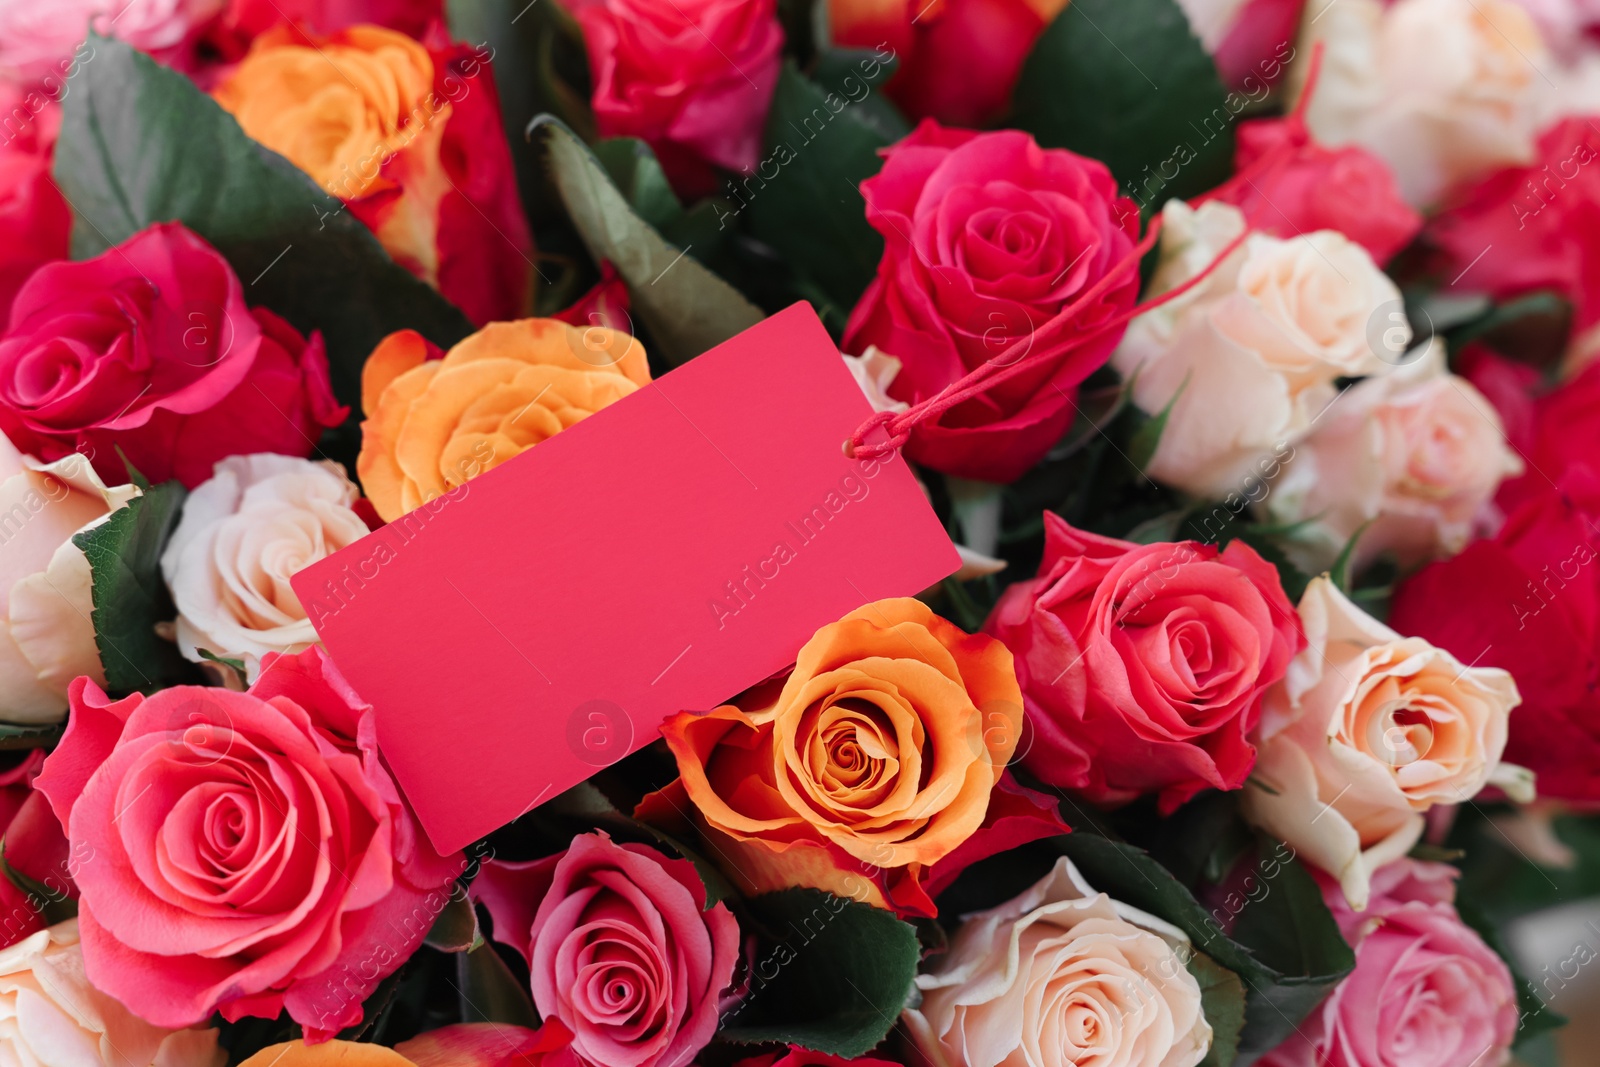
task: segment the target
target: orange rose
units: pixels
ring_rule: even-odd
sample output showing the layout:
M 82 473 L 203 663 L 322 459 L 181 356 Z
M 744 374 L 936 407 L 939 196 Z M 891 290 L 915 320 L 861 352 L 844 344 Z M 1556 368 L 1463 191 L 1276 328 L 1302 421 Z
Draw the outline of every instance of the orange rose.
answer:
M 412 330 L 399 331 L 383 339 L 362 368 L 363 442 L 357 465 L 359 480 L 379 515 L 388 522 L 451 490 L 620 399 L 651 381 L 642 344 L 628 335 L 602 327 L 578 329 L 555 319 L 533 319 L 491 324 L 443 353 Z
M 404 34 L 373 25 L 356 25 L 325 37 L 313 37 L 285 23 L 258 36 L 245 57 L 212 93 L 251 138 L 289 159 L 372 230 L 395 260 L 451 298 L 476 322 L 514 317 L 527 311 L 532 248 L 488 70 L 486 51 L 446 45 L 432 50 Z
M 678 763 L 682 790 L 697 811 L 698 828 L 727 863 L 726 872 L 747 894 L 808 885 L 881 906 L 890 906 L 902 886 L 965 843 L 983 823 L 993 791 L 1016 747 L 1023 721 L 1021 696 L 1009 650 L 991 637 L 968 634 L 907 597 L 871 603 L 820 630 L 802 649 L 788 678 L 753 688 L 737 702 L 703 714 L 679 713 L 661 727 Z M 641 815 L 672 797 L 666 790 L 645 801 Z
M 534 1030 L 512 1024 L 494 1023 L 457 1024 L 430 1031 L 390 1048 L 377 1044 L 336 1039 L 309 1045 L 299 1041 L 268 1045 L 242 1062 L 239 1067 L 540 1067 L 550 1054 L 565 1048 L 571 1037 L 570 1031 L 556 1021 Z

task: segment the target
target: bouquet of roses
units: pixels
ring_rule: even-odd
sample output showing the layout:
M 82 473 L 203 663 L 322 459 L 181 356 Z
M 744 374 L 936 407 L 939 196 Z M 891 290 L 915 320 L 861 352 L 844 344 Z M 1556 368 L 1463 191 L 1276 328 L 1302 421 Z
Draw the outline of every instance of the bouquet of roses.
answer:
M 1600 333 L 1600 10 L 1575 0 L 0 0 L 0 1049 L 18 1064 L 64 1067 L 870 1067 L 1480 1067 L 1553 1064 L 1565 990 L 1600 942 L 1543 971 L 1505 949 L 1520 918 L 1600 891 Z M 536 463 L 571 463 L 600 494 L 626 482 L 575 442 L 645 426 L 645 399 L 662 396 L 752 490 L 765 491 L 657 383 L 800 301 L 829 332 L 817 373 L 851 376 L 847 475 L 793 534 L 881 564 L 898 546 L 853 542 L 835 514 L 915 505 L 951 562 L 929 588 L 852 599 L 777 643 L 775 662 L 726 665 L 747 682 L 613 738 L 607 711 L 551 725 L 538 693 L 483 686 L 506 645 L 466 652 L 419 627 L 357 664 L 329 628 L 354 590 L 408 582 L 382 534 L 450 522 L 524 570 L 563 571 L 583 538 L 508 540 L 467 522 L 494 492 L 582 533 L 594 501 L 541 488 Z M 487 797 L 503 770 L 416 762 L 499 704 L 568 740 L 586 769 L 464 846 L 438 831 L 416 783 Z M 714 626 L 771 603 L 786 539 L 710 601 Z M 838 420 L 779 379 L 748 404 L 774 427 Z M 635 673 L 634 638 L 666 623 L 616 598 L 605 662 Z M 402 721 L 372 667 L 461 697 Z M 347 549 L 343 591 L 309 597 L 307 576 Z M 647 467 L 690 495 L 692 457 L 669 452 Z M 738 527 L 738 509 L 701 502 L 678 517 Z M 539 760 L 538 742 L 492 740 L 510 762 Z M 565 594 L 520 608 L 559 628 Z M 638 545 L 657 572 L 684 550 Z

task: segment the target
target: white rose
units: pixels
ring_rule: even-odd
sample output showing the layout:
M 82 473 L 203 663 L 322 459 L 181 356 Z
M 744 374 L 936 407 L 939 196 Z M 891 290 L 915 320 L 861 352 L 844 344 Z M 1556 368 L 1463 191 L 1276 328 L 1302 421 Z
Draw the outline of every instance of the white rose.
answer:
M 908 403 L 892 399 L 887 392 L 902 367 L 902 362 L 895 357 L 887 354 L 874 345 L 869 347 L 863 355 L 857 356 L 841 353 L 843 360 L 875 412 L 900 412 L 908 409 Z
M 1421 836 L 1424 812 L 1434 805 L 1465 802 L 1492 781 L 1517 799 L 1532 800 L 1531 775 L 1500 760 L 1506 743 L 1509 713 L 1521 701 L 1514 681 L 1504 669 L 1470 666 L 1419 638 L 1405 638 L 1360 610 L 1324 576 L 1310 582 L 1298 606 L 1308 645 L 1291 663 L 1285 679 L 1267 693 L 1257 734 L 1258 760 L 1241 797 L 1244 817 L 1290 845 L 1303 858 L 1336 878 L 1353 909 L 1364 910 L 1374 870 L 1405 855 Z
M 1235 23 L 1248 0 L 1178 0 L 1179 6 L 1184 12 L 1193 31 L 1208 52 L 1215 52 Z
M 1333 231 L 1320 231 L 1287 240 L 1253 233 L 1203 283 L 1174 301 L 1134 319 L 1111 362 L 1126 381 L 1133 381 L 1133 403 L 1151 415 L 1172 407 L 1148 472 L 1153 478 L 1199 496 L 1223 497 L 1262 472 L 1262 460 L 1302 437 L 1336 394 L 1334 380 L 1385 370 L 1367 337 L 1374 312 L 1387 303 L 1399 306 L 1399 292 L 1362 247 Z M 1165 206 L 1161 258 L 1151 290 L 1158 294 L 1194 276 L 1245 228 L 1238 208 L 1212 201 L 1195 210 L 1177 199 Z
M 1202 1012 L 1199 986 L 1183 963 L 1190 950 L 1185 934 L 1161 920 L 1094 891 L 1064 856 L 1046 877 L 1010 902 L 965 918 L 946 955 L 938 958 L 931 973 L 918 976 L 921 1003 L 901 1016 L 917 1048 L 934 1067 L 1063 1067 L 1110 1064 L 1120 1067 L 1192 1067 L 1206 1056 L 1213 1034 Z
M 1335 146 L 1356 142 L 1390 163 L 1406 199 L 1417 207 L 1430 206 L 1452 187 L 1501 167 L 1532 161 L 1540 116 L 1550 89 L 1548 52 L 1531 17 L 1510 0 L 1399 0 L 1386 8 L 1379 0 L 1311 0 L 1303 26 L 1300 55 L 1307 58 L 1318 40 L 1325 46 L 1324 65 L 1306 116 L 1311 132 L 1323 143 Z M 1306 63 L 1296 64 L 1297 78 L 1304 80 Z
M 0 434 L 0 720 L 25 723 L 55 723 L 67 714 L 66 686 L 81 674 L 105 683 L 92 623 L 91 571 L 87 560 L 72 540 L 76 534 L 98 525 L 140 492 L 133 485 L 108 489 L 83 456 L 73 454 L 46 465 L 23 455 Z
M 230 457 L 218 463 L 213 477 L 196 488 L 185 502 L 182 517 L 162 557 L 161 568 L 179 612 L 175 635 L 183 655 L 200 662 L 199 649 L 245 662 L 249 682 L 255 679 L 265 652 L 298 653 L 316 641 L 315 632 L 289 582 L 296 572 L 367 534 L 367 526 L 352 508 L 360 492 L 336 464 L 265 453 Z
M 1432 338 L 1406 365 L 1355 384 L 1335 401 L 1270 488 L 1265 508 L 1275 522 L 1286 524 L 1315 520 L 1296 533 L 1312 574 L 1327 568 L 1357 530 L 1362 531 L 1352 559 L 1357 570 L 1386 552 L 1408 567 L 1462 551 L 1502 479 L 1521 472 L 1522 463 L 1507 445 L 1499 413 L 1471 383 L 1446 371 L 1444 345 Z
M 76 918 L 36 933 L 0 951 L 0 1062 L 9 1067 L 218 1067 L 227 1061 L 215 1028 L 168 1031 L 145 1022 L 115 1000 L 94 988 L 86 978 Z

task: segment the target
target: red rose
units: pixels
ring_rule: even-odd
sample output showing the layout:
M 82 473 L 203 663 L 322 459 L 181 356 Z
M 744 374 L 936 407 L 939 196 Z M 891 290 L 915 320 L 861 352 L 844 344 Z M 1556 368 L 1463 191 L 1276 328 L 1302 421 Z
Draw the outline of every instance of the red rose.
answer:
M 1466 192 L 1430 222 L 1425 236 L 1443 252 L 1442 275 L 1466 292 L 1488 292 L 1499 301 L 1533 290 L 1555 289 L 1574 303 L 1575 331 L 1580 333 L 1600 321 L 1600 135 L 1591 116 L 1565 119 L 1546 130 L 1538 142 L 1536 159 L 1527 166 L 1502 169 Z
M 444 18 L 443 0 L 231 0 L 208 36 L 211 44 L 231 59 L 238 59 L 256 36 L 283 22 L 291 22 L 315 33 L 328 34 L 359 24 L 380 25 L 420 39 L 432 25 Z
M 1239 126 L 1235 166 L 1241 173 L 1271 152 L 1283 158 L 1230 188 L 1221 198 L 1242 208 L 1260 231 L 1285 238 L 1325 229 L 1337 230 L 1367 249 L 1380 266 L 1409 244 L 1423 226 L 1421 216 L 1402 200 L 1392 172 L 1385 162 L 1360 146 L 1327 147 L 1312 140 L 1296 118 L 1252 121 Z
M 34 270 L 44 263 L 67 258 L 72 214 L 51 178 L 50 169 L 56 130 L 60 122 L 59 108 L 40 91 L 24 93 L 0 83 L 0 116 L 4 116 L 6 140 L 0 144 L 0 325 L 4 324 L 15 295 Z
M 830 31 L 837 45 L 873 49 L 886 45 L 901 62 L 886 91 L 913 118 L 930 117 L 950 125 L 977 126 L 1005 111 L 1024 61 L 1050 19 L 1066 5 L 1065 0 L 888 0 L 829 0 Z
M 90 260 L 50 263 L 35 272 L 16 297 L 8 329 L 0 338 L 0 427 L 20 450 L 50 462 L 76 450 L 85 453 L 108 484 L 124 484 L 128 478 L 117 448 L 152 482 L 176 478 L 191 488 L 210 476 L 215 462 L 231 454 L 270 452 L 307 456 L 322 428 L 339 424 L 346 413 L 333 398 L 321 336 L 306 339 L 271 311 L 246 306 L 242 285 L 227 262 L 202 239 L 175 222 L 153 226 Z
M 1587 465 L 1600 473 L 1600 362 L 1592 362 L 1573 378 L 1551 390 L 1539 391 L 1539 375 L 1529 367 L 1502 358 L 1476 345 L 1464 352 L 1463 373 L 1493 401 L 1507 427 L 1507 439 L 1526 461 L 1523 474 L 1502 484 L 1495 500 L 1507 512 L 1526 500 L 1548 492 L 1552 478 L 1558 482 L 1575 465 Z
M 1123 802 L 1159 790 L 1161 811 L 1170 812 L 1203 788 L 1234 789 L 1242 785 L 1255 761 L 1255 749 L 1246 739 L 1258 720 L 1263 692 L 1283 676 L 1292 657 L 1306 644 L 1297 613 L 1284 595 L 1276 569 L 1240 540 L 1223 550 L 1198 542 L 1140 545 L 1086 533 L 1046 511 L 1046 550 L 1037 578 L 1010 586 L 984 627 L 1011 647 L 1034 739 L 1024 763 L 1048 784 L 1082 790 L 1098 803 Z
M 73 683 L 68 729 L 36 783 L 63 824 L 75 852 L 88 851 L 76 869 L 85 970 L 94 985 L 155 1025 L 182 1028 L 220 1011 L 231 1022 L 245 1016 L 276 1017 L 284 1008 L 314 1042 L 362 1020 L 362 1001 L 421 944 L 464 863 L 435 854 L 379 756 L 372 709 L 353 692 L 318 647 L 295 656 L 265 656 L 261 676 L 248 692 L 184 685 L 113 702 L 86 677 Z
M 473 884 L 472 892 L 491 912 L 495 936 L 529 961 L 533 1001 L 542 1019 L 555 1020 L 572 1033 L 571 1050 L 579 1064 L 685 1067 L 714 1036 L 739 955 L 739 926 L 724 903 L 707 908 L 705 887 L 690 861 L 670 858 L 645 845 L 614 842 L 600 831 L 576 836 L 564 853 L 529 863 L 489 862 Z
M 743 1059 L 736 1062 L 733 1067 L 899 1067 L 895 1062 L 869 1056 L 847 1059 L 789 1044 L 785 1052 L 772 1052 Z
M 1106 322 L 1135 305 L 1140 279 L 1127 260 L 1138 238 L 1139 210 L 1120 195 L 1105 165 L 1066 150 L 1044 150 L 1023 132 L 948 130 L 927 119 L 906 138 L 885 150 L 882 171 L 862 184 L 869 221 L 887 241 L 878 272 L 848 320 L 844 349 L 859 353 L 874 344 L 904 364 L 889 390 L 893 398 L 914 403 L 932 396 L 991 358 L 1029 359 L 1031 369 L 919 426 L 910 437 L 907 453 L 920 463 L 951 474 L 996 482 L 1013 481 L 1049 451 L 1074 418 L 1076 385 L 1105 362 L 1123 334 L 1123 327 L 1105 328 Z M 1104 281 L 1104 289 L 1070 319 L 1061 312 Z
M 664 4 L 654 0 L 578 0 L 572 7 L 584 34 L 593 83 L 592 105 L 601 137 L 634 136 L 649 143 L 676 186 L 686 192 L 707 192 L 715 187 L 715 168 L 749 172 L 759 161 L 763 123 L 778 79 L 783 34 L 776 15 L 776 0 L 679 0 Z
M 1477 666 L 1499 666 L 1512 673 L 1524 702 L 1510 718 L 1510 737 L 1503 758 L 1536 771 L 1539 796 L 1600 803 L 1600 560 L 1600 478 L 1588 464 L 1574 463 L 1551 485 L 1548 480 L 1529 481 L 1525 495 L 1496 537 L 1471 543 L 1459 556 L 1429 566 L 1399 586 L 1388 623 L 1402 633 L 1418 636 Z

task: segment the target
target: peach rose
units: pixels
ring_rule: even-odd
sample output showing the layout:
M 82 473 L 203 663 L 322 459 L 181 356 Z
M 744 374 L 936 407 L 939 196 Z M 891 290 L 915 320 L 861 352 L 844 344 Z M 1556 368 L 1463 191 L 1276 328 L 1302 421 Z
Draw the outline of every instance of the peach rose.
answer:
M 1502 478 L 1521 473 L 1522 462 L 1508 446 L 1500 418 L 1492 405 L 1470 382 L 1446 372 L 1443 345 L 1434 338 L 1404 366 L 1384 376 L 1369 378 L 1349 388 L 1301 445 L 1266 497 L 1266 509 L 1275 522 L 1291 524 L 1313 519 L 1296 536 L 1309 553 L 1312 573 L 1329 567 L 1350 538 L 1361 532 L 1352 564 L 1359 569 L 1386 552 L 1407 568 L 1462 551 Z
M 1308 861 L 1336 878 L 1353 909 L 1365 908 L 1372 871 L 1408 853 L 1423 831 L 1423 813 L 1435 804 L 1467 801 L 1487 784 L 1497 784 L 1517 799 L 1532 799 L 1531 775 L 1500 760 L 1507 740 L 1507 715 L 1521 700 L 1511 676 L 1503 669 L 1470 666 L 1419 638 L 1404 638 L 1359 609 L 1324 576 L 1311 581 L 1298 607 L 1309 645 L 1291 664 L 1285 681 L 1268 693 L 1259 730 L 1257 763 L 1242 801 L 1246 818 L 1289 844 Z
M 94 987 L 86 978 L 77 919 L 69 919 L 0 950 L 0 1051 L 7 1063 L 115 1067 L 221 1067 L 227 1059 L 215 1028 L 169 1030 L 145 1022 L 117 1001 Z
M 88 675 L 102 685 L 105 680 L 92 625 L 91 571 L 87 560 L 72 539 L 76 534 L 99 524 L 140 492 L 134 486 L 107 487 L 84 456 L 72 454 L 46 465 L 23 455 L 0 434 L 0 594 L 0 717 L 12 722 L 45 723 L 60 721 L 67 713 L 67 686 L 78 675 Z
M 682 786 L 697 812 L 700 828 L 729 860 L 726 873 L 750 894 L 792 886 L 813 886 L 882 906 L 894 895 L 896 876 L 916 877 L 967 840 L 983 823 L 992 793 L 1021 736 L 1022 703 L 1010 652 L 992 637 L 967 634 L 912 598 L 870 603 L 822 629 L 800 650 L 792 673 L 750 690 L 736 702 L 705 713 L 680 713 L 663 723 L 662 732 L 679 765 Z M 874 871 L 868 879 L 851 872 Z
M 316 641 L 316 633 L 289 581 L 296 572 L 367 534 L 367 524 L 351 509 L 360 493 L 336 463 L 264 453 L 230 457 L 217 464 L 215 475 L 195 489 L 184 503 L 182 517 L 161 558 L 162 572 L 179 611 L 175 638 L 184 657 L 201 662 L 200 648 L 219 656 L 244 660 L 248 682 L 254 682 L 260 672 L 260 657 L 268 652 L 297 653 Z
M 1008 903 L 967 917 L 933 970 L 916 979 L 923 996 L 919 1007 L 906 1009 L 901 1017 L 916 1048 L 932 1067 L 1061 1067 L 1114 1064 L 1118 1067 L 1194 1067 L 1209 1051 L 1213 1032 L 1203 1013 L 1199 985 L 1183 963 L 1190 950 L 1187 937 L 1174 926 L 1091 889 L 1069 859 L 1061 857 L 1045 878 Z
M 602 327 L 577 328 L 550 318 L 491 324 L 457 344 L 439 359 L 439 350 L 413 331 L 400 331 L 382 340 L 363 367 L 363 442 L 357 465 L 358 477 L 379 515 L 388 522 L 505 461 L 650 382 L 644 347 L 628 335 Z
M 1399 0 L 1386 6 L 1382 0 L 1310 0 L 1298 53 L 1308 57 L 1317 41 L 1324 45 L 1326 60 L 1305 118 L 1316 139 L 1333 147 L 1353 143 L 1367 148 L 1389 163 L 1408 202 L 1418 207 L 1430 206 L 1451 188 L 1502 166 L 1530 162 L 1545 96 L 1552 91 L 1541 70 L 1550 65 L 1547 50 L 1530 15 L 1511 0 Z M 1294 74 L 1303 79 L 1306 65 L 1299 64 Z
M 536 1030 L 508 1023 L 462 1023 L 428 1031 L 390 1048 L 374 1043 L 333 1039 L 315 1044 L 296 1041 L 267 1046 L 241 1062 L 240 1067 L 540 1067 L 551 1053 L 565 1048 L 571 1036 L 559 1023 L 548 1023 Z
M 1126 380 L 1133 380 L 1133 401 L 1148 414 L 1173 406 L 1148 472 L 1152 478 L 1196 495 L 1221 496 L 1237 488 L 1266 454 L 1302 437 L 1336 395 L 1335 380 L 1385 370 L 1367 337 L 1373 311 L 1390 302 L 1399 307 L 1399 292 L 1362 247 L 1335 231 L 1324 230 L 1287 240 L 1255 232 L 1204 281 L 1185 295 L 1134 320 L 1111 362 Z M 1155 295 L 1192 278 L 1244 230 L 1245 220 L 1238 208 L 1212 200 L 1196 210 L 1176 198 L 1165 205 L 1160 264 L 1150 286 Z
M 490 50 L 443 44 L 433 49 L 402 33 L 375 25 L 353 25 L 326 36 L 313 36 L 286 22 L 261 33 L 243 59 L 211 93 L 251 138 L 286 157 L 370 228 L 395 260 L 458 304 L 475 323 L 526 313 L 533 246 L 521 205 L 488 65 Z

